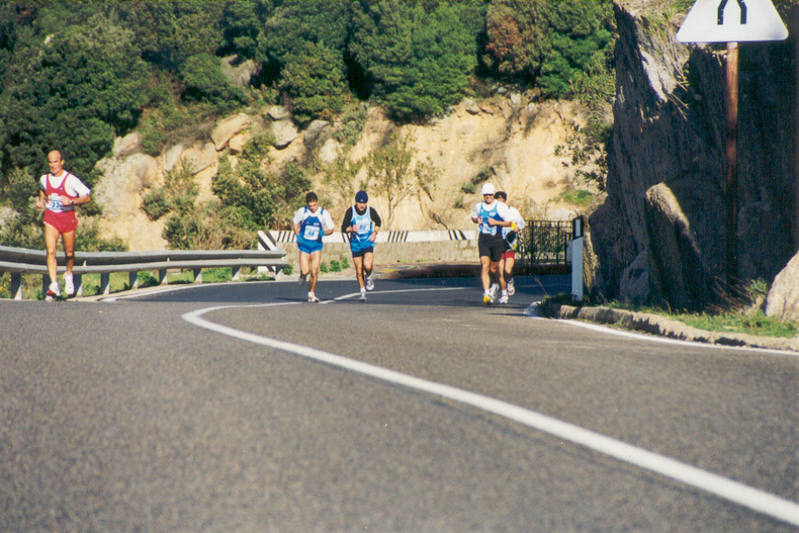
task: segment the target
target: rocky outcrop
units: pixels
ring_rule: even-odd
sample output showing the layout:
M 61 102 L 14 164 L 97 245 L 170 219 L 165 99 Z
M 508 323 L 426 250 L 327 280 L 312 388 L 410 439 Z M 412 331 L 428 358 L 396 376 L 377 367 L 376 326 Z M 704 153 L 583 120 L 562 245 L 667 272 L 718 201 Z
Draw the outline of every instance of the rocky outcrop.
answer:
M 649 270 L 647 277 L 655 294 L 660 295 L 673 307 L 696 311 L 715 301 L 714 286 L 710 267 L 705 264 L 702 249 L 692 226 L 673 190 L 665 184 L 659 184 L 650 188 L 645 195 L 644 209 L 646 249 L 642 254 L 648 260 L 638 262 L 641 270 Z
M 556 147 L 566 144 L 575 127 L 585 124 L 585 117 L 579 104 L 567 101 L 534 103 L 517 94 L 507 97 L 497 96 L 483 100 L 469 100 L 455 107 L 450 115 L 423 124 L 398 125 L 389 120 L 379 107 L 367 107 L 368 115 L 358 142 L 353 146 L 344 146 L 335 136 L 337 129 L 344 127 L 341 118 L 331 121 L 317 120 L 301 131 L 294 124 L 289 110 L 283 106 L 270 106 L 220 119 L 209 135 L 198 131 L 194 137 L 175 143 L 154 159 L 158 177 L 153 184 L 142 185 L 138 190 L 123 188 L 126 216 L 104 216 L 104 225 L 110 235 L 116 234 L 128 239 L 132 250 L 152 249 L 152 243 L 161 242 L 162 224 L 147 220 L 140 208 L 146 189 L 161 184 L 166 173 L 186 164 L 191 165 L 200 193 L 197 204 L 213 199 L 211 181 L 218 170 L 220 158 L 230 157 L 233 164 L 250 139 L 262 132 L 270 132 L 275 142 L 263 164 L 277 174 L 289 162 L 306 166 L 314 187 L 335 218 L 341 216 L 352 200 L 350 193 L 343 194 L 328 179 L 331 164 L 345 153 L 355 167 L 394 135 L 406 139 L 414 160 L 433 165 L 440 172 L 429 194 L 410 197 L 397 207 L 394 229 L 408 230 L 451 229 L 473 229 L 470 213 L 472 206 L 481 199 L 475 180 L 490 181 L 509 193 L 509 201 L 527 218 L 570 220 L 579 214 L 588 214 L 585 205 L 572 205 L 563 195 L 565 190 L 588 189 L 598 195 L 595 184 L 581 182 L 570 162 L 570 155 L 557 153 Z M 140 141 L 134 136 L 118 140 L 119 155 L 103 163 L 108 194 L 101 200 L 111 202 L 115 195 L 113 191 L 120 182 L 115 177 L 129 158 L 141 155 Z M 370 201 L 382 213 L 386 212 L 386 200 L 376 193 Z M 355 181 L 359 186 L 367 177 L 362 167 Z M 108 213 L 120 214 L 121 204 L 117 203 Z M 134 220 L 136 228 L 122 228 L 128 221 Z M 587 246 L 586 258 L 594 259 Z
M 139 153 L 120 158 L 107 158 L 99 161 L 96 168 L 102 172 L 104 177 L 97 185 L 92 193 L 93 199 L 103 206 L 104 214 L 110 218 L 119 217 L 128 212 L 130 203 L 142 190 L 155 184 L 158 176 L 158 170 L 156 160 L 151 156 Z
M 225 119 L 212 131 L 211 138 L 213 142 L 216 150 L 220 151 L 226 148 L 234 137 L 250 126 L 252 119 L 246 114 L 240 113 L 236 115 Z
M 780 318 L 784 320 L 790 320 L 799 321 L 799 254 L 794 256 L 788 264 L 776 277 L 766 298 L 765 307 L 765 315 Z
M 595 254 L 599 259 L 595 289 L 598 296 L 610 299 L 622 296 L 638 300 L 664 299 L 674 307 L 698 307 L 712 297 L 707 288 L 726 275 L 725 176 L 725 50 L 717 46 L 679 44 L 674 36 L 684 18 L 666 16 L 667 1 L 616 0 L 615 8 L 619 37 L 616 52 L 617 91 L 614 106 L 614 125 L 606 201 L 589 219 Z M 741 43 L 738 161 L 739 187 L 736 250 L 738 270 L 732 274 L 736 280 L 773 279 L 795 253 L 797 243 L 795 181 L 796 111 L 796 31 L 787 43 Z M 797 26 L 799 7 L 794 5 L 791 12 L 783 12 L 788 24 Z M 684 285 L 674 293 L 674 280 L 678 273 Z M 663 203 L 667 190 L 674 197 Z

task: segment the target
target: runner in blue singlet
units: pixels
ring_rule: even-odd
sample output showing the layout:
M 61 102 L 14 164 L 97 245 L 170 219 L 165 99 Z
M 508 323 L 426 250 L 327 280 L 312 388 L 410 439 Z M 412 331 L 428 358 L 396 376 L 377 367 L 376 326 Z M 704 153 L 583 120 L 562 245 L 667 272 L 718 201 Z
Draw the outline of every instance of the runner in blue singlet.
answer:
M 308 302 L 318 302 L 315 291 L 323 246 L 322 236 L 332 234 L 334 227 L 333 221 L 328 211 L 318 205 L 318 196 L 313 192 L 308 192 L 306 196 L 306 206 L 299 209 L 295 214 L 293 220 L 293 228 L 298 243 L 300 270 L 299 283 L 303 284 L 310 273 Z
M 349 239 L 353 260 L 356 270 L 356 277 L 359 284 L 361 301 L 366 301 L 366 291 L 374 289 L 374 282 L 372 278 L 372 273 L 375 241 L 382 222 L 380 216 L 374 208 L 367 206 L 368 196 L 365 191 L 359 191 L 355 197 L 355 205 L 347 210 L 342 221 L 341 230 Z

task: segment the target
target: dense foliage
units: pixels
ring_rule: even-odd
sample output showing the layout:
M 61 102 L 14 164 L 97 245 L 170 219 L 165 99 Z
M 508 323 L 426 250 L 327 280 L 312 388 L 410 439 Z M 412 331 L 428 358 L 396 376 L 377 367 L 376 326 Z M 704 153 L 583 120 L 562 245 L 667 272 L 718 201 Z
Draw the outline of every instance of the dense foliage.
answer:
M 611 57 L 613 26 L 610 0 L 472 0 L 450 1 L 372 0 L 280 0 L 224 1 L 172 0 L 112 1 L 0 0 L 0 190 L 7 191 L 21 168 L 34 177 L 46 172 L 46 152 L 60 148 L 69 169 L 93 187 L 95 163 L 110 152 L 115 138 L 137 128 L 143 133 L 145 152 L 157 155 L 173 139 L 174 132 L 242 106 L 267 102 L 287 104 L 300 127 L 318 118 L 332 118 L 366 100 L 383 106 L 398 121 L 421 121 L 442 114 L 461 99 L 492 83 L 513 84 L 552 99 L 603 93 L 612 82 Z M 280 180 L 268 180 L 264 190 L 234 208 L 245 220 L 260 224 L 274 215 Z M 222 73 L 221 57 L 255 60 L 258 72 L 249 87 L 233 87 Z M 0 204 L 18 204 L 4 192 Z

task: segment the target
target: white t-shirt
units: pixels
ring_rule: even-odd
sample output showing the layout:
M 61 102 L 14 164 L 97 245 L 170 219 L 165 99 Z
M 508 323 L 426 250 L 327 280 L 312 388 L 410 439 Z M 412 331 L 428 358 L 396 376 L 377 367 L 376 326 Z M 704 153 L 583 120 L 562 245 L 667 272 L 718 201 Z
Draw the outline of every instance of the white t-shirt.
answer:
M 298 209 L 293 218 L 293 225 L 300 225 L 300 235 L 305 239 L 310 241 L 321 240 L 322 233 L 335 227 L 331 215 L 326 209 L 320 207 L 313 213 L 306 205 Z
M 60 177 L 56 177 L 49 173 L 44 175 L 40 179 L 40 189 L 47 194 L 48 186 L 48 180 L 51 189 L 58 189 L 63 187 L 64 192 L 69 196 L 73 198 L 81 197 L 89 195 L 91 191 L 80 179 L 68 172 L 64 171 L 64 175 Z M 57 193 L 53 193 L 47 197 L 47 203 L 46 208 L 51 211 L 57 213 L 74 210 L 74 205 L 64 206 L 62 202 L 61 195 Z
M 509 208 L 511 215 L 511 220 L 516 223 L 519 231 L 525 228 L 526 224 L 525 220 L 523 218 L 520 213 L 515 207 L 509 206 Z M 511 231 L 511 227 L 506 227 L 508 228 L 503 228 L 503 230 Z
M 65 172 L 65 177 L 55 177 L 48 173 L 44 175 L 40 178 L 40 188 L 45 191 L 47 190 L 47 179 L 50 178 L 50 185 L 55 188 L 59 188 L 66 176 L 65 190 L 71 197 L 82 197 L 90 194 L 91 190 L 79 179 L 75 176 L 68 172 Z

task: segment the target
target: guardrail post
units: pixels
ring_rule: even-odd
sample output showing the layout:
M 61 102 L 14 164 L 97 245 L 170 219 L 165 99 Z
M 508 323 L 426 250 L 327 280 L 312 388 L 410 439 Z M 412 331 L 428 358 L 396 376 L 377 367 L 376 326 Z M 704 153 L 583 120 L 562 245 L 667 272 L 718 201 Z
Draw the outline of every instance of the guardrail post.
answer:
M 73 278 L 74 278 L 75 297 L 82 297 L 83 295 L 82 274 L 74 274 Z
M 106 296 L 110 294 L 110 273 L 101 273 L 101 280 L 100 293 Z
M 11 275 L 11 282 L 10 289 L 11 295 L 14 300 L 22 300 L 23 295 L 22 292 L 22 273 L 12 272 Z
M 43 274 L 42 277 L 42 298 L 45 298 L 51 282 L 49 274 Z
M 136 271 L 130 271 L 129 274 L 129 285 L 131 289 L 138 289 L 138 272 Z
M 202 269 L 200 268 L 195 268 L 191 270 L 193 270 L 193 274 L 194 282 L 197 283 L 201 283 L 202 281 Z
M 236 266 L 232 267 L 231 266 L 232 274 L 232 280 L 235 281 L 239 281 L 240 277 L 240 267 Z
M 167 270 L 165 269 L 159 269 L 158 271 L 159 285 L 162 284 L 168 284 L 167 274 Z

